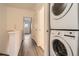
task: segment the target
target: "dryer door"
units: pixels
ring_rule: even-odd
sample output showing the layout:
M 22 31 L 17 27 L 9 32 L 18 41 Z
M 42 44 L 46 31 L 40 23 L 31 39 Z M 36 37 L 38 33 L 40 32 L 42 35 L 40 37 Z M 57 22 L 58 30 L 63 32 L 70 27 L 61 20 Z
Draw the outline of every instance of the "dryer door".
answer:
M 53 3 L 51 4 L 50 5 L 50 15 L 52 19 L 59 19 L 65 16 L 70 9 L 72 5 L 71 3 Z
M 72 56 L 73 54 L 72 50 L 69 45 L 65 40 L 60 37 L 52 37 L 54 38 L 50 38 L 52 39 L 50 43 L 50 55 L 59 56 Z

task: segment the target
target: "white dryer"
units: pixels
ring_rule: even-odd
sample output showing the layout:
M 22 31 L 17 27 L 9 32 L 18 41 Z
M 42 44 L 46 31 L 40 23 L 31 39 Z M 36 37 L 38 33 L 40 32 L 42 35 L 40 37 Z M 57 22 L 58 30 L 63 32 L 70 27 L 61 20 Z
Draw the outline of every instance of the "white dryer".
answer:
M 79 54 L 79 42 L 78 44 L 79 40 L 79 32 L 77 31 L 61 31 L 55 30 L 51 30 L 50 39 L 50 56 L 78 56 Z
M 77 29 L 78 31 L 79 27 L 79 4 L 75 3 L 51 3 L 50 6 L 50 28 L 53 29 Z

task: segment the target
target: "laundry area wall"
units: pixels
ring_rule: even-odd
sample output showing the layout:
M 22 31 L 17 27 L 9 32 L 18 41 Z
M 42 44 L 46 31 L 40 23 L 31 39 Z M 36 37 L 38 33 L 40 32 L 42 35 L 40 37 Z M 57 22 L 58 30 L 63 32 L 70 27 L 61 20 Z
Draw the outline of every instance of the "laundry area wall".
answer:
M 8 42 L 8 35 L 6 27 L 7 27 L 6 24 L 7 26 L 6 20 L 7 22 L 6 17 L 6 8 L 4 4 L 0 4 L 0 53 L 6 53 L 7 46 Z

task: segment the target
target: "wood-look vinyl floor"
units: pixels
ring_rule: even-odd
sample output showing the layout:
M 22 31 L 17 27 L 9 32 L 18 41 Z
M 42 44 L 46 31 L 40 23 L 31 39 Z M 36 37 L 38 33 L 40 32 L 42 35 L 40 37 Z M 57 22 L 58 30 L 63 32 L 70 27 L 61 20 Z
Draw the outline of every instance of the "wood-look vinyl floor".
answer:
M 32 39 L 31 41 L 33 42 L 29 43 L 28 46 L 27 45 L 23 44 L 24 42 L 22 42 L 21 48 L 20 48 L 19 54 L 18 54 L 19 56 L 44 56 L 44 52 L 43 49 L 41 47 L 37 46 L 37 44 L 35 43 L 35 41 Z M 32 43 L 32 44 L 31 43 Z M 31 44 L 31 45 L 30 44 Z

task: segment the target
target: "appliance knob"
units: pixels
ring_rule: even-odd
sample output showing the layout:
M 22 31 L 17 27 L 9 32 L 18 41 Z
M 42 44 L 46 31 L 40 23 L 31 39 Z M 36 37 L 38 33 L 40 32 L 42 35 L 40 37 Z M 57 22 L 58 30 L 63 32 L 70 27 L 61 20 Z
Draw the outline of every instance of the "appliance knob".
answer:
M 60 35 L 60 32 L 58 32 L 58 35 Z
M 68 32 L 71 34 L 72 34 L 72 32 Z

